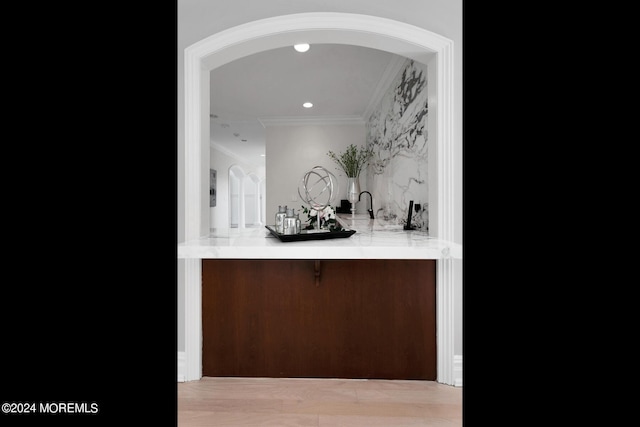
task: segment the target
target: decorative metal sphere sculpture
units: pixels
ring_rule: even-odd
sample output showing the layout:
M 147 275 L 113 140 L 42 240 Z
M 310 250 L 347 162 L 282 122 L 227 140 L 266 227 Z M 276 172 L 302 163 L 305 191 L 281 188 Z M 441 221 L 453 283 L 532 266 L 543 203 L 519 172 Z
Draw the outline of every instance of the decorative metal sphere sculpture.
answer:
M 298 189 L 298 193 L 302 201 L 306 203 L 313 209 L 320 211 L 332 204 L 335 194 L 339 192 L 338 187 L 338 182 L 335 176 L 325 168 L 320 166 L 315 166 L 302 177 Z

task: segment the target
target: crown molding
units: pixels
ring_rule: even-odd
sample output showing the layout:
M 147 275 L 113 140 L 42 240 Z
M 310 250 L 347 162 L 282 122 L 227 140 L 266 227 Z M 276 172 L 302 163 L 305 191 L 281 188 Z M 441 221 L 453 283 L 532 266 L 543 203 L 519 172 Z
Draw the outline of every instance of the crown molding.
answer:
M 349 116 L 317 116 L 301 117 L 293 116 L 289 117 L 285 116 L 275 117 L 266 117 L 258 118 L 258 120 L 265 128 L 269 126 L 293 126 L 316 125 L 352 125 L 354 124 L 363 125 L 365 122 L 362 116 L 356 115 Z

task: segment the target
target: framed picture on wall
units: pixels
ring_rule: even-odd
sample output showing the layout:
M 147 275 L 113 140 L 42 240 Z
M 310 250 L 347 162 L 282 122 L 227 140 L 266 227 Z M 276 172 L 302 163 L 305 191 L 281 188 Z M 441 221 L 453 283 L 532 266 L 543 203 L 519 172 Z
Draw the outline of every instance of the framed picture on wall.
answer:
M 215 207 L 216 205 L 216 170 L 210 169 L 210 207 Z

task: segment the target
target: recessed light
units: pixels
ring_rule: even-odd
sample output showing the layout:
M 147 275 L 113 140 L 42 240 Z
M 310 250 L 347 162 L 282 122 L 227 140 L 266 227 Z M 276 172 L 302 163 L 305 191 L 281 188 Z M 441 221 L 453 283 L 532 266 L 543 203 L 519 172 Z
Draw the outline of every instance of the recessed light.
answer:
M 296 44 L 294 45 L 294 49 L 299 52 L 305 52 L 309 50 L 310 46 L 311 45 L 304 43 L 300 43 L 302 44 Z
M 309 108 L 313 107 L 313 104 L 310 102 L 306 102 L 302 105 L 304 106 L 302 107 Z

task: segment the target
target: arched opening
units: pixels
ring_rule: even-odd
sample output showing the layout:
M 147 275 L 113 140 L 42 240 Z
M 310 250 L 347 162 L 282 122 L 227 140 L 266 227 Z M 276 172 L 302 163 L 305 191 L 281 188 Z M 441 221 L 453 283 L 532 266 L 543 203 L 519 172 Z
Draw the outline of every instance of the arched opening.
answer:
M 262 226 L 263 222 L 261 214 L 261 181 L 255 173 L 251 173 L 247 174 L 241 167 L 235 165 L 229 168 L 229 228 L 241 228 Z
M 188 47 L 184 55 L 185 77 L 185 210 L 184 217 L 185 239 L 190 240 L 208 234 L 209 230 L 207 195 L 209 176 L 208 166 L 209 152 L 209 71 L 233 60 L 265 50 L 292 45 L 302 39 L 309 43 L 329 43 L 348 44 L 384 50 L 413 59 L 428 66 L 436 88 L 428 104 L 434 106 L 434 125 L 430 133 L 434 138 L 433 189 L 429 188 L 430 232 L 445 240 L 454 240 L 454 164 L 452 150 L 454 140 L 453 109 L 453 41 L 426 30 L 404 23 L 378 17 L 357 14 L 320 12 L 280 16 L 247 23 L 215 34 Z M 453 385 L 453 335 L 454 301 L 453 284 L 455 271 L 452 260 L 442 260 L 438 262 L 437 289 L 438 381 Z M 201 304 L 199 259 L 186 259 L 184 280 L 185 292 L 185 380 L 201 379 Z
M 245 228 L 245 197 L 244 199 L 245 184 L 247 176 L 240 166 L 233 165 L 229 170 L 229 224 L 230 228 Z
M 245 204 L 245 226 L 250 227 L 262 226 L 260 207 L 260 180 L 255 173 L 249 173 L 245 180 L 244 192 Z

